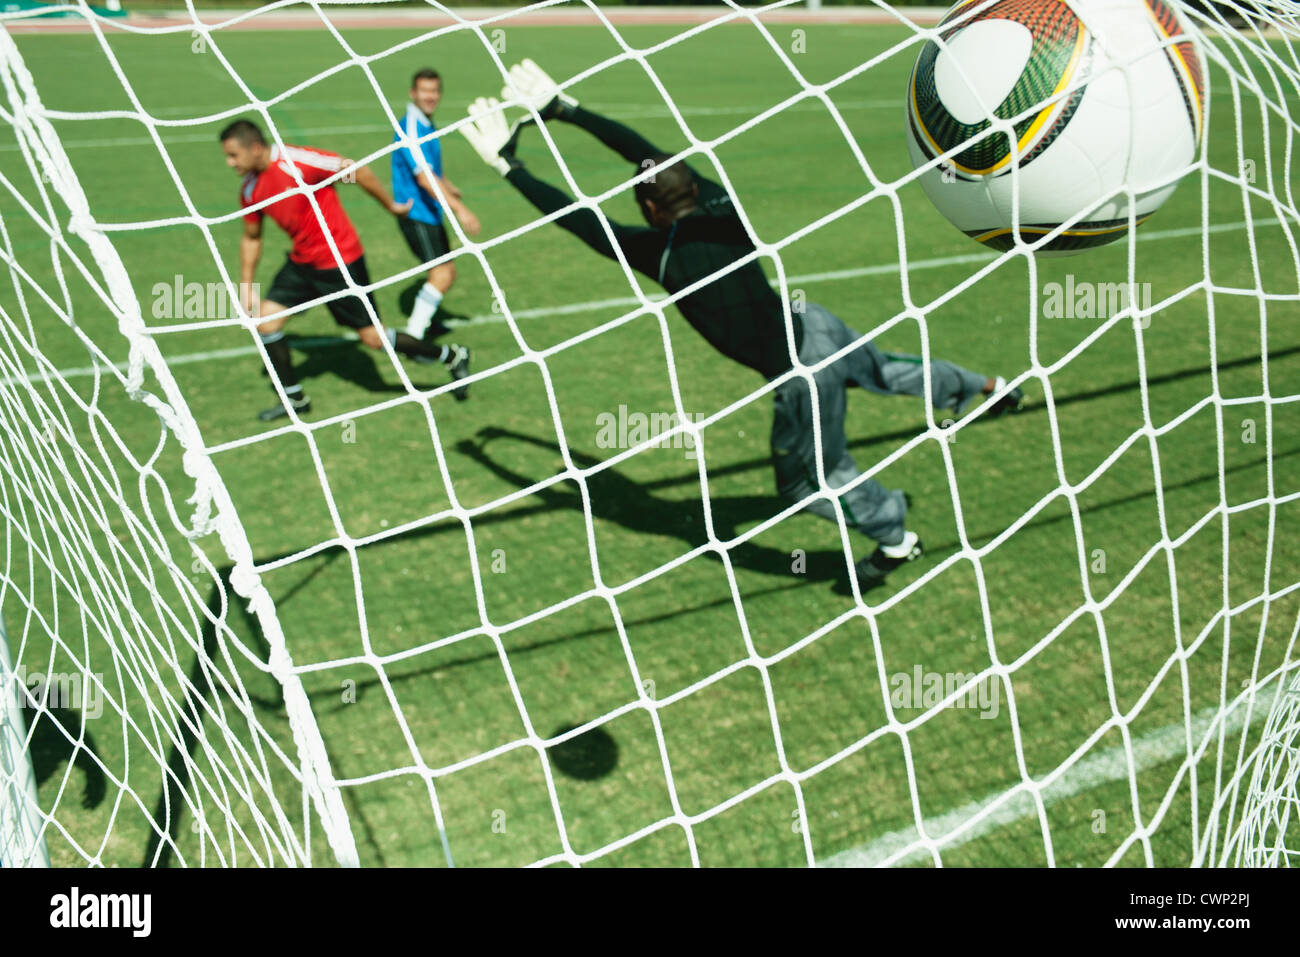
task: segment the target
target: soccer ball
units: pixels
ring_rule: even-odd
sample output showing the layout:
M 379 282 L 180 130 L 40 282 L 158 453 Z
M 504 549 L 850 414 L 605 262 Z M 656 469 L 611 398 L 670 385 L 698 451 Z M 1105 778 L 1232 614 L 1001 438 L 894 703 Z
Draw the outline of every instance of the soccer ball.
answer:
M 1016 246 L 1015 223 L 1022 242 L 1034 243 L 1066 222 L 1070 225 L 1038 250 L 1066 254 L 1111 242 L 1126 234 L 1131 201 L 1139 225 L 1166 201 L 1197 154 L 1204 122 L 1205 75 L 1197 49 L 1174 8 L 1164 0 L 966 0 L 950 9 L 937 28 L 946 50 L 930 39 L 919 53 L 908 87 L 907 138 L 914 169 L 954 149 L 956 153 L 920 175 L 921 186 L 941 213 L 966 234 L 997 250 Z M 993 129 L 993 117 L 1008 122 L 1014 132 Z

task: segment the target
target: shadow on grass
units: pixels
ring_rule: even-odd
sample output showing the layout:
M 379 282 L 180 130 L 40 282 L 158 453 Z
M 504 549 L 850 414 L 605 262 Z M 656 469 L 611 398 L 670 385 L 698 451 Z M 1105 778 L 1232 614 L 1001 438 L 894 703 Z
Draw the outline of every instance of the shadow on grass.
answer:
M 578 780 L 597 780 L 610 774 L 617 766 L 619 753 L 617 742 L 604 728 L 597 727 L 566 741 L 551 746 L 547 752 L 555 768 L 568 777 Z M 550 737 L 554 738 L 571 731 L 578 725 L 569 725 L 557 729 Z
M 608 521 L 640 534 L 677 536 L 691 550 L 708 543 L 702 499 L 675 501 L 656 498 L 650 485 L 627 478 L 617 468 L 607 468 L 587 478 L 592 518 Z M 785 506 L 775 493 L 754 496 L 710 497 L 710 509 L 715 536 L 724 540 L 734 538 L 745 524 L 767 519 Z M 479 430 L 478 441 L 464 440 L 455 447 L 458 452 L 482 465 L 498 477 L 522 489 L 533 485 L 539 480 L 522 474 L 488 454 L 487 443 L 501 438 L 533 445 L 560 455 L 561 450 L 555 442 L 511 430 L 489 427 Z M 727 549 L 730 560 L 737 567 L 783 577 L 792 575 L 790 554 L 782 550 L 746 542 Z M 826 551 L 807 555 L 807 571 L 798 575 L 800 584 L 832 579 L 846 569 L 841 551 Z M 558 509 L 584 510 L 582 497 L 563 484 L 540 489 L 532 495 L 540 504 L 528 506 L 528 511 L 549 512 Z M 599 465 L 601 460 L 570 448 L 569 455 L 575 464 L 587 470 Z
M 223 659 L 215 621 L 221 621 L 223 609 L 242 617 L 245 634 L 260 645 L 263 658 L 270 654 L 255 618 L 231 588 L 228 565 L 220 573 L 209 594 L 201 632 L 202 654 L 196 656 L 187 676 L 187 694 L 182 706 L 186 720 L 175 720 L 174 725 L 179 733 L 173 740 L 169 750 L 162 783 L 152 816 L 153 826 L 142 866 L 169 867 L 175 855 L 178 839 L 188 818 L 185 812 L 190 803 L 186 795 L 192 782 L 193 750 L 204 723 L 204 712 L 199 703 L 205 700 L 211 704 L 214 696 L 212 673 Z M 250 693 L 248 698 L 263 707 L 283 711 L 283 703 L 257 698 Z
M 787 552 L 746 543 L 728 550 L 734 565 L 786 579 L 785 583 L 762 589 L 747 589 L 741 597 L 749 599 L 803 588 L 820 581 L 831 581 L 836 587 L 845 580 L 846 564 L 838 550 L 808 553 L 806 574 L 793 574 Z M 687 510 L 699 506 L 699 501 L 666 503 L 649 494 L 647 484 L 632 482 L 608 468 L 599 474 L 608 476 L 623 496 L 593 496 L 593 515 L 619 523 L 632 530 L 649 534 L 678 533 L 692 549 L 706 540 L 701 529 L 670 529 L 654 519 L 655 508 L 669 505 Z M 730 537 L 743 521 L 769 516 L 776 495 L 713 500 L 716 528 L 720 537 Z M 534 494 L 544 501 L 538 505 L 522 505 L 507 512 L 484 515 L 475 520 L 475 526 L 518 520 L 560 508 L 583 509 L 580 495 L 551 488 Z M 608 624 L 511 648 L 511 655 L 521 655 L 584 639 L 606 637 L 617 630 Z M 624 619 L 624 625 L 637 626 L 676 619 L 735 603 L 730 594 L 711 601 L 637 619 Z M 388 678 L 394 684 L 499 658 L 494 650 L 443 662 L 434 667 Z M 457 448 L 521 487 L 533 486 L 535 480 L 515 473 L 488 457 L 479 443 L 465 442 Z M 1081 515 L 1100 513 L 1152 497 L 1153 487 L 1078 507 Z M 926 564 L 962 547 L 956 538 L 928 542 Z M 405 539 L 461 532 L 459 522 L 413 530 L 397 538 Z M 1219 480 L 1218 471 L 1163 485 L 1166 492 Z M 1024 527 L 1041 529 L 1073 520 L 1070 513 L 1037 516 Z M 495 438 L 508 436 L 553 449 L 553 442 L 491 428 L 487 433 Z M 971 541 L 977 543 L 994 539 L 1003 529 L 971 531 Z M 1266 460 L 1262 459 L 1225 468 L 1225 475 L 1258 467 Z M 379 679 L 357 682 L 357 698 L 382 684 Z M 1275 454 L 1274 461 L 1300 455 L 1299 448 Z M 575 463 L 584 466 L 595 461 L 572 451 Z M 329 711 L 338 711 L 348 706 L 338 703 Z M 598 500 L 614 501 L 612 505 L 598 506 Z M 287 598 L 277 599 L 277 607 L 283 607 Z
M 404 394 L 407 390 L 400 382 L 386 380 L 384 371 L 393 376 L 386 354 L 363 346 L 358 340 L 341 336 L 303 336 L 287 335 L 286 340 L 294 351 L 306 359 L 295 362 L 294 371 L 299 381 L 305 382 L 328 374 L 349 382 L 366 391 L 379 394 Z M 438 387 L 443 381 L 422 381 L 434 365 L 423 366 L 402 358 L 414 388 L 423 391 Z M 261 376 L 269 381 L 269 374 L 260 357 L 255 360 L 258 364 Z
M 71 763 L 84 777 L 81 806 L 89 811 L 101 805 L 107 793 L 106 778 L 100 760 L 94 737 L 86 727 L 82 714 L 77 710 L 60 707 L 39 710 L 31 722 L 29 754 L 38 790 L 61 767 Z

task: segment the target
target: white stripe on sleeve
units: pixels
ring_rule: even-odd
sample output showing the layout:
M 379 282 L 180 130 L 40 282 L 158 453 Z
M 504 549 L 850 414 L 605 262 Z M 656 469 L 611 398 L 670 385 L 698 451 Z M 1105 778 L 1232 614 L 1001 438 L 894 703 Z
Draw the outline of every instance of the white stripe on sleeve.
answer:
M 296 147 L 285 146 L 282 151 L 283 155 L 297 166 L 306 166 L 327 171 L 334 172 L 342 169 L 342 157 L 324 154 L 313 150 Z

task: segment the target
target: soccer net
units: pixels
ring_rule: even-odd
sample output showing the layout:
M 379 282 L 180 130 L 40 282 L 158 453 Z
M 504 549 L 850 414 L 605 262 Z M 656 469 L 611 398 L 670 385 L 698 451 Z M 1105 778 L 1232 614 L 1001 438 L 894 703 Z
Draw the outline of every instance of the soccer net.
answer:
M 263 865 L 412 863 L 1287 864 L 1300 849 L 1300 558 L 1294 436 L 1300 413 L 1300 215 L 1292 187 L 1300 87 L 1300 28 L 1292 5 L 1272 0 L 1178 7 L 1209 71 L 1202 146 L 1169 207 L 1110 248 L 1063 261 L 982 250 L 939 219 L 920 191 L 902 140 L 905 76 L 942 13 L 884 4 L 810 12 L 790 2 L 669 15 L 564 1 L 472 14 L 432 2 L 425 11 L 284 1 L 219 20 L 192 9 L 178 22 L 109 21 L 78 4 L 82 33 L 30 36 L 16 14 L 0 14 L 0 77 L 9 136 L 0 146 L 0 417 L 0 638 L 0 864 Z M 773 285 L 795 311 L 812 295 L 873 341 L 931 358 L 965 350 L 1028 392 L 1031 407 L 1009 425 L 862 394 L 848 435 L 866 475 L 929 493 L 915 520 L 930 553 L 879 591 L 828 591 L 869 548 L 843 516 L 832 525 L 773 495 L 766 436 L 774 387 L 712 357 L 667 299 L 618 261 L 591 256 L 476 162 L 456 134 L 473 95 L 495 95 L 520 56 L 542 61 L 561 84 L 711 173 L 731 192 Z M 451 331 L 476 349 L 468 404 L 385 348 L 370 368 L 349 357 L 354 342 L 322 338 L 322 299 L 296 309 L 299 359 L 320 366 L 315 414 L 256 429 L 242 403 L 267 356 L 239 303 L 234 179 L 217 164 L 216 129 L 250 117 L 276 142 L 338 149 L 385 174 L 412 68 L 451 65 L 438 127 L 453 177 L 485 221 L 477 237 L 449 218 L 460 300 L 482 299 Z M 631 174 L 589 159 L 596 147 L 549 127 L 529 131 L 520 156 L 605 219 L 632 219 Z M 425 274 L 349 194 L 381 303 Z M 155 308 L 177 269 L 161 260 L 196 249 L 166 312 Z M 69 90 L 65 44 L 103 88 Z M 1105 286 L 1141 291 L 1103 311 L 1092 294 Z M 355 408 L 327 395 L 368 381 Z M 192 279 L 207 303 L 187 312 Z

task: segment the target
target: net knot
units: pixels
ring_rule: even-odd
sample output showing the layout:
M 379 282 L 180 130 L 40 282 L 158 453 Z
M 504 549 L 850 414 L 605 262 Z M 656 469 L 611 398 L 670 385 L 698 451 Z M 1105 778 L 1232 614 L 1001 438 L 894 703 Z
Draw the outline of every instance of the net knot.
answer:
M 238 563 L 230 570 L 229 579 L 231 586 L 238 595 L 247 599 L 252 598 L 260 584 L 260 577 L 254 569 L 244 563 Z
M 88 212 L 73 211 L 68 219 L 67 231 L 70 235 L 84 239 L 95 231 L 96 223 Z
M 195 481 L 195 492 L 187 499 L 187 503 L 194 506 L 190 527 L 186 534 L 188 538 L 194 539 L 206 536 L 214 530 L 216 521 L 212 514 L 212 480 L 207 456 L 196 450 L 190 449 L 183 453 L 183 467 L 186 474 Z
M 268 658 L 268 668 L 271 675 L 282 685 L 293 677 L 293 663 L 292 659 L 283 643 L 273 643 Z

